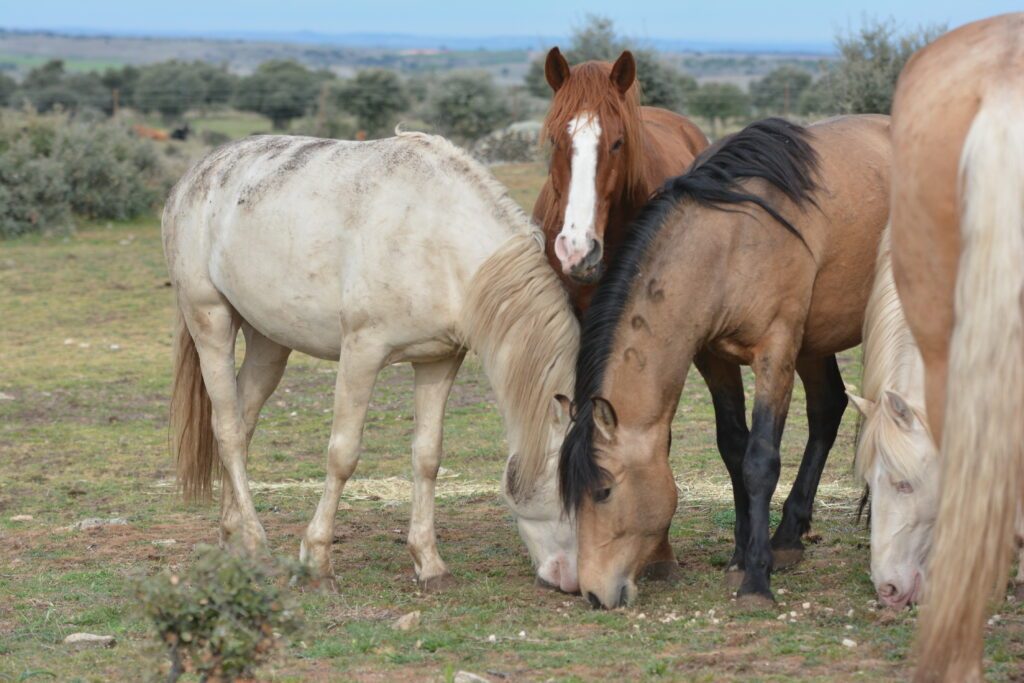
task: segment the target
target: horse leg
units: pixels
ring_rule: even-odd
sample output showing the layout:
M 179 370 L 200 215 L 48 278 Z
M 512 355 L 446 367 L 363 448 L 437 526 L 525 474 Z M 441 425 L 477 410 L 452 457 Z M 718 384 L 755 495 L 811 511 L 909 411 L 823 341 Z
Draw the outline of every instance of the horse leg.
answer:
M 775 602 L 769 585 L 773 562 L 769 536 L 770 525 L 769 512 L 771 500 L 779 477 L 781 462 L 779 450 L 793 386 L 795 357 L 798 348 L 789 335 L 765 339 L 759 352 L 752 364 L 755 375 L 755 397 L 751 432 L 742 464 L 743 480 L 749 499 L 750 534 L 745 555 L 745 574 L 737 594 L 743 603 L 757 607 Z
M 242 330 L 246 340 L 245 355 L 237 377 L 237 383 L 243 419 L 246 427 L 246 457 L 248 452 L 261 409 L 278 385 L 285 369 L 291 350 L 272 341 L 252 328 L 248 323 L 242 323 Z M 241 516 L 230 486 L 223 486 L 221 493 L 221 541 L 225 543 L 241 524 Z
M 354 335 L 344 340 L 339 362 L 334 403 L 334 416 L 327 457 L 325 487 L 315 513 L 307 528 L 300 547 L 300 560 L 309 566 L 315 576 L 333 585 L 334 577 L 330 560 L 330 550 L 333 539 L 335 518 L 341 494 L 348 479 L 352 476 L 358 462 L 363 425 L 377 375 L 384 363 L 386 350 L 375 347 Z
M 750 434 L 746 419 L 745 396 L 740 367 L 704 351 L 696 356 L 695 365 L 705 380 L 711 394 L 715 412 L 717 445 L 730 477 L 733 490 L 735 514 L 734 531 L 735 544 L 734 553 L 726 568 L 726 582 L 735 587 L 742 583 L 745 566 L 744 555 L 750 536 L 749 500 L 743 477 L 743 460 Z
M 453 579 L 438 552 L 434 520 L 435 483 L 442 456 L 443 420 L 449 393 L 464 356 L 460 354 L 454 357 L 431 363 L 415 363 L 415 430 L 412 449 L 413 485 L 408 545 L 413 558 L 417 581 L 424 591 L 441 590 L 453 583 Z
M 211 402 L 213 431 L 217 442 L 219 458 L 225 474 L 223 488 L 230 490 L 232 517 L 221 521 L 222 542 L 231 536 L 239 535 L 243 547 L 252 553 L 266 546 L 266 535 L 257 517 L 248 484 L 246 469 L 247 433 L 242 414 L 234 366 L 234 347 L 240 321 L 231 307 L 219 295 L 216 303 L 194 306 L 186 317 L 200 359 L 203 378 Z
M 817 489 L 829 452 L 835 441 L 848 400 L 835 355 L 824 358 L 797 359 L 796 370 L 805 386 L 809 429 L 808 439 L 797 477 L 784 505 L 782 519 L 772 539 L 775 570 L 794 565 L 803 558 L 804 547 L 800 537 L 810 530 L 814 501 Z

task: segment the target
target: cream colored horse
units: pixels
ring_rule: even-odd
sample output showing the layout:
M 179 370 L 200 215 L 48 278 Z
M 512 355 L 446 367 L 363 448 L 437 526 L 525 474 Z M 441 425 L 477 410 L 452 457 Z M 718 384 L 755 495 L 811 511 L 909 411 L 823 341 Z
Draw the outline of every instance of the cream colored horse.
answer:
M 433 491 L 442 453 L 442 424 L 447 396 L 467 348 L 479 354 L 506 424 L 511 454 L 504 486 L 541 581 L 569 591 L 576 590 L 576 531 L 561 515 L 554 483 L 557 454 L 568 423 L 552 396 L 572 391 L 579 328 L 563 288 L 546 262 L 542 236 L 489 173 L 444 139 L 418 134 L 403 134 L 393 139 L 362 143 L 280 136 L 254 137 L 217 149 L 194 167 L 174 188 L 163 213 L 164 248 L 180 311 L 172 415 L 180 479 L 188 496 L 209 496 L 215 460 L 223 466 L 221 540 L 236 536 L 253 551 L 266 543 L 264 530 L 257 518 L 246 475 L 247 452 L 260 409 L 279 382 L 293 348 L 320 358 L 339 360 L 325 490 L 302 541 L 300 555 L 321 577 L 332 578 L 330 552 L 339 498 L 358 461 L 364 419 L 378 372 L 386 365 L 407 361 L 414 365 L 416 426 L 413 441 L 413 497 L 408 541 L 419 582 L 427 589 L 444 586 L 451 576 L 436 547 Z M 234 348 L 239 329 L 246 337 L 246 354 L 236 378 Z
M 890 232 L 887 228 L 881 239 L 873 288 L 866 308 L 863 341 L 863 396 L 848 394 L 864 418 L 856 451 L 855 468 L 870 490 L 871 574 L 880 601 L 886 606 L 897 609 L 916 603 L 924 593 L 933 528 L 939 505 L 939 456 L 926 418 L 923 360 L 906 321 L 892 275 Z M 1016 582 L 1018 594 L 1024 589 L 1024 553 L 1022 549 Z M 1018 536 L 1024 536 L 1024 516 L 1018 515 Z

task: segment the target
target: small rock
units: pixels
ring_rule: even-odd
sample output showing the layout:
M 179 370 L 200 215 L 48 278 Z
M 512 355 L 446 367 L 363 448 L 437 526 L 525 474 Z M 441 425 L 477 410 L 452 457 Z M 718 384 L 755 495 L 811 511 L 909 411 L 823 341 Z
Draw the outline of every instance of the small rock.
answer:
M 467 671 L 458 671 L 453 678 L 454 683 L 490 683 L 489 679 Z
M 497 638 L 495 634 L 490 634 L 488 637 L 488 642 L 492 643 L 496 643 L 497 642 Z
M 0 400 L 5 401 L 12 401 L 16 399 L 13 395 L 5 393 L 6 392 L 0 392 Z
M 798 615 L 799 614 L 795 611 L 791 611 L 788 615 L 792 618 L 796 618 Z
M 14 522 L 24 522 L 31 521 L 34 519 L 33 515 L 23 514 L 19 514 L 21 515 L 16 515 L 9 518 L 9 521 Z
M 847 624 L 843 627 L 847 630 L 853 630 L 853 625 L 849 624 Z
M 109 347 L 110 350 L 115 351 L 120 350 L 120 348 L 121 348 L 119 344 L 111 344 Z
M 78 347 L 83 349 L 91 347 L 90 343 L 84 342 L 78 343 Z
M 67 636 L 64 640 L 64 644 L 79 647 L 105 647 L 109 648 L 116 646 L 116 641 L 113 636 L 99 635 L 87 633 L 74 633 Z
M 418 627 L 420 623 L 421 615 L 420 611 L 417 610 L 404 615 L 393 622 L 392 629 L 400 631 L 409 631 Z
M 779 595 L 785 595 L 787 592 L 787 590 L 783 588 L 781 588 L 776 591 Z
M 152 541 L 152 545 L 159 546 L 170 546 L 175 544 L 178 542 L 174 539 L 162 539 L 160 540 L 156 540 Z
M 788 613 L 781 613 L 777 618 L 777 620 L 781 621 L 785 621 L 788 617 Z
M 121 526 L 129 524 L 125 518 L 111 518 L 107 519 L 97 518 L 86 518 L 70 526 L 69 530 L 85 530 L 108 526 Z
M 856 641 L 845 637 L 842 641 L 842 646 L 849 648 L 855 648 L 857 645 Z
M 524 638 L 526 637 L 526 633 L 525 630 L 521 630 L 518 635 L 519 635 L 520 638 Z
M 805 602 L 803 603 L 802 604 L 802 609 L 807 610 L 809 610 L 811 606 L 810 602 Z
M 65 345 L 72 345 L 76 342 L 74 338 L 66 338 L 63 343 Z
M 851 617 L 851 619 L 854 615 L 854 610 L 855 609 L 851 608 L 847 611 L 846 615 L 847 617 Z

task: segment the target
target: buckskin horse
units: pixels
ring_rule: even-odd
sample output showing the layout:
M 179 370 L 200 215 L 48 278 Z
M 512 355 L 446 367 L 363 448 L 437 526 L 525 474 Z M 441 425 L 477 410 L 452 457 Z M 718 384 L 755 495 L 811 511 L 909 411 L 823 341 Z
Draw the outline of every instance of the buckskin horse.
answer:
M 800 526 L 809 523 L 815 489 L 847 402 L 835 354 L 858 344 L 880 237 L 888 215 L 890 146 L 887 116 L 840 117 L 804 129 L 775 118 L 756 123 L 706 150 L 687 173 L 673 180 L 644 208 L 584 317 L 577 369 L 573 424 L 561 451 L 560 482 L 563 503 L 577 521 L 579 588 L 595 608 L 627 605 L 636 594 L 635 579 L 644 562 L 664 541 L 676 507 L 677 493 L 668 458 L 671 423 L 690 364 L 695 363 L 710 378 L 718 428 L 718 443 L 732 480 L 736 510 L 735 551 L 728 570 L 739 580 L 739 601 L 756 605 L 771 601 L 772 547 L 799 541 Z M 769 505 L 780 471 L 779 448 L 796 371 L 805 382 L 811 429 L 805 454 L 775 538 L 769 540 Z M 740 364 L 751 365 L 756 378 L 752 428 L 747 432 Z
M 543 236 L 486 170 L 442 138 L 411 133 L 374 142 L 348 142 L 300 137 L 256 136 L 219 148 L 197 164 L 172 190 L 162 220 L 164 249 L 179 311 L 171 417 L 180 481 L 189 496 L 209 496 L 214 468 L 223 472 L 220 525 L 223 541 L 236 536 L 251 551 L 266 544 L 246 478 L 246 458 L 260 409 L 280 381 L 292 349 L 339 362 L 324 493 L 302 540 L 300 555 L 321 578 L 333 581 L 330 554 L 339 498 L 358 461 L 364 419 L 378 372 L 389 363 L 411 362 L 415 373 L 412 504 L 408 544 L 423 589 L 442 588 L 452 578 L 437 549 L 434 522 L 434 487 L 442 453 L 442 425 L 446 400 L 467 348 L 479 354 L 506 425 L 510 451 L 503 489 L 522 492 L 509 500 L 541 581 L 575 592 L 575 529 L 562 516 L 555 485 L 558 453 L 569 420 L 551 396 L 572 389 L 579 327 L 566 294 L 543 254 Z M 247 342 L 244 360 L 235 376 L 235 340 L 240 328 Z
M 939 501 L 926 597 L 918 629 L 918 680 L 973 681 L 982 677 L 983 633 L 988 599 L 1004 588 L 1013 548 L 1014 522 L 1024 479 L 1024 303 L 1024 14 L 1016 13 L 972 23 L 944 35 L 914 55 L 900 76 L 893 104 L 892 248 L 894 276 L 907 320 L 924 360 L 926 415 L 940 451 Z

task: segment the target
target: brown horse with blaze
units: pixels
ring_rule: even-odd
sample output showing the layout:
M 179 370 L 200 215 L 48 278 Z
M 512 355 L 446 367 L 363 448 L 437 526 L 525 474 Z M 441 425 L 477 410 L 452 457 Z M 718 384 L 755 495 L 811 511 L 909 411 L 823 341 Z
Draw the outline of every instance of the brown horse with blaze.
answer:
M 847 402 L 835 354 L 859 343 L 880 238 L 888 215 L 890 147 L 887 116 L 836 118 L 805 129 L 774 118 L 756 123 L 707 150 L 686 174 L 670 182 L 644 209 L 584 316 L 575 392 L 575 419 L 561 451 L 560 486 L 563 503 L 577 521 L 579 586 L 594 607 L 627 605 L 636 594 L 636 577 L 665 539 L 676 508 L 676 488 L 668 458 L 671 424 L 691 363 L 708 379 L 716 411 L 718 444 L 732 481 L 736 511 L 736 544 L 728 575 L 739 580 L 740 602 L 771 602 L 770 576 L 777 563 L 772 550 L 799 554 L 800 533 L 809 526 L 814 494 Z M 796 372 L 806 386 L 810 433 L 801 465 L 775 538 L 769 539 L 769 507 L 780 472 L 780 445 Z M 740 364 L 751 365 L 755 376 L 753 423 L 748 432 Z
M 545 76 L 555 95 L 544 124 L 544 134 L 552 147 L 549 175 L 534 206 L 533 220 L 545 229 L 547 258 L 566 284 L 577 310 L 584 311 L 604 268 L 624 238 L 630 221 L 665 180 L 683 172 L 708 143 L 706 136 L 689 119 L 664 109 L 640 106 L 640 85 L 636 79 L 636 65 L 633 55 L 625 50 L 615 63 L 590 61 L 571 67 L 556 46 L 547 54 Z
M 894 276 L 907 320 L 924 360 L 926 412 L 933 436 L 941 445 L 940 501 L 919 629 L 917 680 L 970 681 L 981 679 L 986 606 L 992 594 L 1003 594 L 1013 548 L 1015 514 L 1024 495 L 1024 249 L 1024 12 L 982 20 L 952 31 L 915 54 L 900 76 L 893 107 L 892 255 Z

